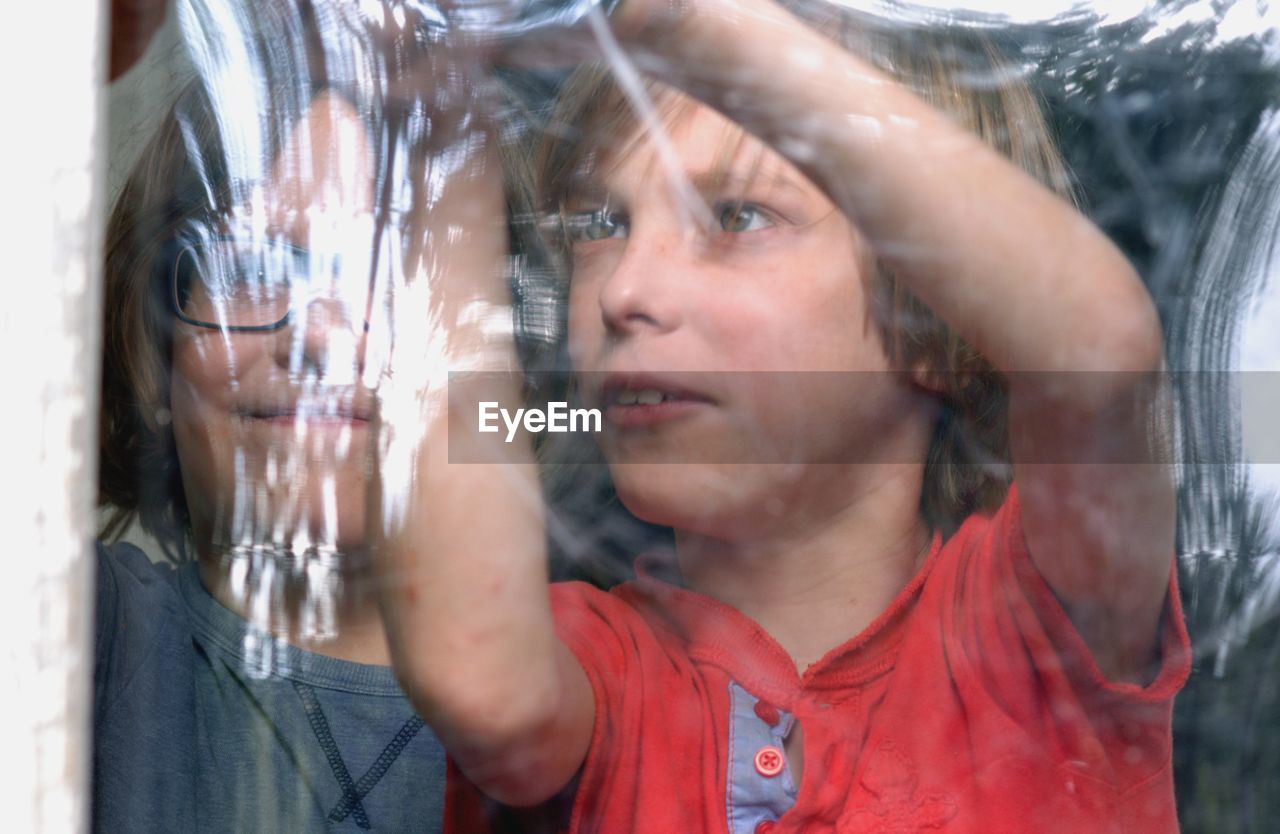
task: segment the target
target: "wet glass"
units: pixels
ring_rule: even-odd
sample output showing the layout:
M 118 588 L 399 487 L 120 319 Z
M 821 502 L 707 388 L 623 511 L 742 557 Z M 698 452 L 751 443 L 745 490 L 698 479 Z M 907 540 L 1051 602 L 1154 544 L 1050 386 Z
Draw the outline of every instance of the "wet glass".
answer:
M 95 830 L 444 830 L 445 748 L 497 803 L 459 801 L 451 830 L 644 829 L 672 809 L 627 819 L 604 799 L 629 795 L 639 756 L 691 760 L 695 727 L 714 727 L 713 768 L 634 795 L 680 796 L 689 830 L 764 831 L 804 816 L 835 831 L 978 830 L 1008 797 L 1036 797 L 1025 831 L 1096 818 L 1144 832 L 1176 815 L 1184 832 L 1264 832 L 1280 810 L 1280 680 L 1274 648 L 1280 602 L 1276 328 L 1278 19 L 1254 2 L 962 3 L 470 0 L 458 2 L 178 0 L 148 58 L 115 85 L 112 216 L 107 231 L 95 736 Z M 1054 566 L 1013 560 L 1007 574 L 956 574 L 951 589 L 998 586 L 988 607 L 963 597 L 935 642 L 965 651 L 927 669 L 977 669 L 972 679 L 923 688 L 974 697 L 968 708 L 995 723 L 964 750 L 1002 743 L 1005 754 L 942 775 L 955 749 L 924 755 L 946 709 L 893 689 L 902 637 L 896 612 L 916 612 L 971 517 L 1014 517 L 1007 486 L 1061 465 L 1106 481 L 1127 466 L 1161 467 L 1177 480 L 1158 581 L 1176 567 L 1178 598 L 1116 594 L 1126 615 L 1157 617 L 1153 649 L 1124 681 L 1091 689 L 1110 669 L 1089 639 L 1091 622 Z M 550 793 L 469 757 L 509 729 L 484 723 L 557 689 L 539 674 L 558 633 L 585 670 L 606 742 L 591 741 L 579 779 Z M 1070 290 L 1113 268 L 1150 300 L 1164 345 L 1155 368 L 1087 361 L 1134 344 L 1109 333 L 1105 307 L 1072 332 L 1056 329 L 1089 303 Z M 718 679 L 700 666 L 715 640 L 678 651 L 634 622 L 676 622 L 692 646 L 700 623 L 734 647 L 748 615 L 769 649 Z M 1062 448 L 1019 442 L 1019 432 L 1073 438 L 1083 418 L 1062 390 L 1143 415 L 1141 429 Z M 1037 341 L 1012 327 L 979 344 L 1005 363 L 938 337 L 933 302 L 979 332 L 1027 320 L 1063 351 L 1022 352 Z M 955 193 L 912 189 L 908 171 L 972 176 L 950 232 L 931 210 Z M 1017 259 L 1059 280 L 1034 299 L 983 281 Z M 1144 521 L 1137 488 L 1096 511 L 1098 540 Z M 635 677 L 653 640 L 706 701 L 661 678 Z M 868 504 L 879 524 L 840 514 L 860 496 L 895 494 L 905 470 L 923 483 L 906 501 Z M 892 550 L 894 570 L 827 571 L 869 541 Z M 1023 168 L 970 170 L 968 130 Z M 934 734 L 875 735 L 882 703 Z M 818 677 L 837 697 L 793 693 L 777 668 Z M 1157 687 L 1152 715 L 1109 708 L 1143 686 Z M 847 633 L 808 654 L 793 648 L 840 616 Z M 796 570 L 769 574 L 768 558 L 827 553 Z M 1044 702 L 1017 701 L 1022 672 L 1043 684 Z M 761 608 L 761 589 L 792 593 L 805 604 Z M 1106 590 L 1149 583 L 1150 571 L 1111 575 Z M 998 204 L 1033 177 L 1023 211 Z M 969 298 L 946 289 L 965 280 L 988 289 Z M 713 555 L 738 558 L 736 572 L 707 567 Z M 1189 629 L 1190 657 L 1180 654 L 1178 611 Z
M 169 292 L 174 314 L 182 321 L 193 326 L 237 332 L 265 332 L 286 326 L 295 309 L 305 309 L 320 298 L 332 301 L 341 316 L 368 319 L 367 309 L 375 286 L 386 286 L 393 278 L 396 260 L 393 249 L 371 254 L 364 245 L 374 224 L 372 218 L 357 226 L 360 245 L 326 250 L 320 247 L 306 248 L 278 239 L 257 240 L 250 232 L 239 236 L 216 235 L 190 240 L 179 238 L 168 245 L 161 261 L 169 276 Z M 379 284 L 374 269 L 387 273 Z

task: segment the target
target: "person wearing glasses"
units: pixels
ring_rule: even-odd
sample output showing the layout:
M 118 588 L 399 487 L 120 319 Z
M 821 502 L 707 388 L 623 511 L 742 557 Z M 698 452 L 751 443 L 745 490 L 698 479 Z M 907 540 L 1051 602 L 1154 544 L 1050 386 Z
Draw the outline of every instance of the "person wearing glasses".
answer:
M 109 220 L 105 267 L 105 336 L 100 451 L 100 498 L 109 511 L 102 541 L 113 541 L 125 526 L 137 521 L 167 557 L 155 565 L 138 548 L 120 542 L 98 545 L 93 829 L 102 832 L 439 831 L 443 812 L 444 752 L 401 692 L 390 667 L 381 621 L 372 597 L 364 541 L 364 480 L 372 410 L 369 324 L 386 311 L 373 301 L 400 267 L 404 226 L 395 214 L 375 210 L 370 120 L 341 95 L 320 91 L 284 127 L 255 182 L 237 178 L 233 143 L 203 86 L 190 88 L 164 122 L 130 177 Z

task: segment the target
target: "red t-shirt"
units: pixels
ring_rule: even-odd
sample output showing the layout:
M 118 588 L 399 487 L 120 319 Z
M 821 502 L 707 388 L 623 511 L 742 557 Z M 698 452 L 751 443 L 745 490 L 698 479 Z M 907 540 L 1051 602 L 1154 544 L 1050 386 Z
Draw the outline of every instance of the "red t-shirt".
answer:
M 1061 606 L 1028 557 L 1014 491 L 994 516 L 973 516 L 944 544 L 937 540 L 923 569 L 874 623 L 801 674 L 784 650 L 757 624 L 728 606 L 649 576 L 641 563 L 638 579 L 606 593 L 578 583 L 552 586 L 558 633 L 580 660 L 595 692 L 596 718 L 589 754 L 563 814 L 495 812 L 451 769 L 446 830 L 469 833 L 503 828 L 606 832 L 753 834 L 886 832 L 1132 834 L 1177 831 L 1171 768 L 1171 706 L 1190 669 L 1190 650 L 1173 577 L 1160 627 L 1160 669 L 1147 687 L 1105 680 Z M 782 758 L 782 736 L 795 720 L 803 725 L 803 771 L 798 793 Z

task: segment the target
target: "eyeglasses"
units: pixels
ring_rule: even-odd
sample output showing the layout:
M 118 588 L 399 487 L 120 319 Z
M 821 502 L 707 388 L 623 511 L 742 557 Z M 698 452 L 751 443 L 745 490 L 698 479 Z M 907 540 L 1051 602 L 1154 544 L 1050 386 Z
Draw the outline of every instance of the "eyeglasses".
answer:
M 372 280 L 369 256 L 346 258 L 334 253 L 319 253 L 276 240 L 247 240 L 231 237 L 216 237 L 194 243 L 176 240 L 168 252 L 169 294 L 172 310 L 179 320 L 197 327 L 237 332 L 268 332 L 287 326 L 294 308 L 308 302 L 315 293 L 330 293 L 364 315 Z

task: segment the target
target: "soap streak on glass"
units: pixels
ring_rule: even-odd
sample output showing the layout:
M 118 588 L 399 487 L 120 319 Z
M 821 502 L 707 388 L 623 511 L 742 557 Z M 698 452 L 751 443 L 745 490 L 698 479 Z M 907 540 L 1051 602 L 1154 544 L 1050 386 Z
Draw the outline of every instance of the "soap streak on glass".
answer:
M 248 253 L 203 261 L 209 267 L 237 260 L 263 265 L 233 280 L 259 281 L 258 300 L 288 286 L 288 316 L 262 313 L 241 321 L 225 286 L 214 302 L 218 321 L 207 310 L 183 322 L 209 328 L 199 354 L 210 365 L 221 363 L 241 416 L 232 431 L 208 440 L 211 457 L 230 470 L 230 494 L 216 494 L 203 519 L 192 513 L 197 530 L 207 528 L 227 600 L 246 615 L 245 671 L 256 678 L 287 673 L 283 640 L 318 646 L 338 638 L 346 583 L 368 570 L 363 540 L 364 485 L 374 409 L 391 425 L 429 418 L 430 391 L 470 357 L 453 356 L 442 342 L 431 282 L 433 231 L 414 228 L 413 212 L 430 215 L 439 200 L 438 185 L 473 153 L 478 136 L 469 115 L 455 125 L 436 118 L 437 93 L 475 103 L 483 92 L 453 76 L 441 45 L 447 36 L 499 42 L 576 24 L 614 5 L 607 0 L 466 0 L 462 2 L 254 3 L 241 0 L 179 0 L 176 11 L 180 37 L 215 122 L 216 158 L 201 153 L 198 117 L 177 111 L 209 195 L 226 190 L 221 219 L 194 223 L 187 233 L 193 259 L 219 244 Z M 383 513 L 394 513 L 409 476 L 396 462 L 413 459 L 410 438 L 383 431 Z M 179 309 L 189 287 L 175 286 Z M 279 368 L 264 376 L 258 369 L 273 361 Z
M 333 329 L 314 293 L 295 293 L 290 331 L 283 342 L 291 397 L 315 415 L 341 414 L 334 391 L 378 391 L 382 414 L 394 422 L 429 418 L 430 394 L 466 361 L 440 343 L 431 285 L 417 273 L 430 258 L 430 238 L 402 234 L 408 218 L 437 204 L 433 185 L 468 156 L 474 124 L 441 124 L 415 82 L 429 74 L 446 32 L 509 41 L 560 26 L 593 31 L 637 113 L 661 150 L 663 128 L 634 63 L 612 39 L 603 11 L 613 4 L 586 0 L 474 0 L 292 4 L 180 0 L 181 35 L 217 118 L 223 158 L 205 161 L 223 172 L 244 235 L 338 253 L 359 266 L 336 283 L 367 297 L 364 311 L 351 302 Z M 1280 4 L 1167 0 L 968 0 L 962 3 L 831 0 L 865 12 L 869 27 L 970 26 L 1007 41 L 1012 61 L 1048 103 L 1088 212 L 1138 266 L 1165 318 L 1169 367 L 1176 371 L 1280 371 L 1280 345 L 1257 337 L 1275 327 L 1253 310 L 1275 310 L 1280 232 L 1280 130 L 1271 97 L 1280 79 Z M 1275 775 L 1248 763 L 1239 738 L 1253 737 L 1280 708 L 1275 672 L 1258 647 L 1275 641 L 1280 601 L 1280 508 L 1259 467 L 1187 464 L 1180 466 L 1179 553 L 1186 610 L 1206 678 L 1242 681 L 1251 708 L 1216 725 L 1206 719 L 1227 697 L 1198 677 L 1180 702 L 1178 781 L 1186 831 L 1255 830 L 1279 811 Z M 263 676 L 283 671 L 275 635 L 288 634 L 316 643 L 337 637 L 343 580 L 364 556 L 339 546 L 343 513 L 354 498 L 342 494 L 338 469 L 365 466 L 361 429 L 298 418 L 271 429 L 266 451 L 243 444 L 232 451 L 236 493 L 216 508 L 214 525 L 232 596 L 242 602 L 253 627 L 244 639 L 248 673 Z M 1243 460 L 1250 450 L 1250 422 L 1230 373 L 1201 376 L 1223 387 L 1203 391 L 1192 372 L 1177 396 L 1177 460 Z M 303 138 L 289 164 L 292 174 L 331 164 L 343 188 L 287 197 L 269 189 L 278 143 L 305 119 L 319 89 L 334 89 L 368 131 L 341 144 L 368 153 L 331 160 Z M 547 521 L 561 576 L 578 568 L 616 577 L 598 566 L 600 552 L 634 552 L 639 533 L 604 509 L 614 497 L 604 492 Z M 532 355 L 558 339 L 560 276 L 531 249 L 516 252 L 517 322 L 516 337 Z M 380 436 L 386 494 L 378 511 L 390 525 L 401 508 L 413 452 L 404 437 Z M 705 207 L 667 154 L 659 173 L 703 226 Z M 1195 753 L 1216 746 L 1221 760 L 1240 759 L 1240 770 L 1208 787 Z M 347 211 L 337 193 L 365 174 L 370 179 L 361 212 Z M 439 91 L 487 108 L 491 95 L 444 80 Z M 502 112 L 516 132 L 539 112 L 536 100 Z M 429 147 L 425 167 L 413 168 L 413 150 Z M 225 356 L 236 358 L 236 336 L 225 334 Z M 819 0 L 790 4 L 821 12 Z M 1256 431 L 1275 433 L 1273 417 Z

